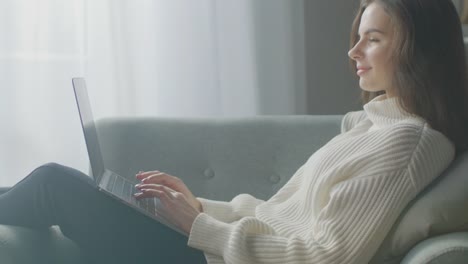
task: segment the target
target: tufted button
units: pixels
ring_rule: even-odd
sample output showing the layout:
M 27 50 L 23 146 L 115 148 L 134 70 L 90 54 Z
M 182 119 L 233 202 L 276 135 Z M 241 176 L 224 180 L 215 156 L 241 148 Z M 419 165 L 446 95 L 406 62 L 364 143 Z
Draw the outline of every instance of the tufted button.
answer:
M 281 179 L 279 175 L 275 174 L 274 174 L 272 175 L 271 175 L 269 179 L 270 181 L 271 182 L 275 184 L 279 182 L 280 182 Z
M 204 171 L 204 175 L 206 179 L 210 179 L 214 177 L 215 175 L 214 171 L 212 169 L 208 168 Z

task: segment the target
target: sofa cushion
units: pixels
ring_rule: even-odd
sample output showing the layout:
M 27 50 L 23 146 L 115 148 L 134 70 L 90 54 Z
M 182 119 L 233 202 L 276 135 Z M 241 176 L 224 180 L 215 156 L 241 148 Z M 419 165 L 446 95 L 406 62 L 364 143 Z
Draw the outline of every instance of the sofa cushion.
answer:
M 408 205 L 397 221 L 381 246 L 372 263 L 391 263 L 390 260 L 401 259 L 406 252 L 411 249 L 414 245 L 428 237 L 461 230 L 468 230 L 468 192 L 465 190 L 468 185 L 468 152 L 467 151 L 455 160 L 444 173 L 433 182 Z
M 86 263 L 82 257 L 79 249 L 75 243 L 63 236 L 58 227 L 54 227 L 41 230 L 15 226 L 0 225 L 0 256 L 2 264 L 18 264 L 41 263 L 60 263 L 75 264 Z

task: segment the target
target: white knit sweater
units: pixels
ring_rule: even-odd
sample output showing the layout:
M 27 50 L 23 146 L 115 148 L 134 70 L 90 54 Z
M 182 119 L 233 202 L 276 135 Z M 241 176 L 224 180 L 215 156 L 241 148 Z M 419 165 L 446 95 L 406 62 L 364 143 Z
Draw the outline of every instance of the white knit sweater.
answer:
M 188 245 L 205 252 L 208 263 L 340 263 L 368 263 L 376 251 L 394 222 L 409 201 L 444 170 L 454 158 L 454 146 L 445 136 L 431 128 L 423 119 L 405 112 L 398 106 L 397 99 L 381 95 L 364 106 L 364 111 L 351 112 L 345 115 L 342 124 L 342 132 L 313 154 L 282 189 L 266 202 L 245 194 L 237 195 L 230 203 L 201 199 L 204 211 L 195 219 L 189 238 Z

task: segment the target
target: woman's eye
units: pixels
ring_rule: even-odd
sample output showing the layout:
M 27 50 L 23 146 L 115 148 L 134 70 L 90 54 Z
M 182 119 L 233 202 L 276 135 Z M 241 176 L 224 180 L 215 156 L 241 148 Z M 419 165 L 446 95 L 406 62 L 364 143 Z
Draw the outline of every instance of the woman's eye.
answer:
M 370 38 L 369 41 L 372 42 L 379 42 L 379 39 L 374 38 Z

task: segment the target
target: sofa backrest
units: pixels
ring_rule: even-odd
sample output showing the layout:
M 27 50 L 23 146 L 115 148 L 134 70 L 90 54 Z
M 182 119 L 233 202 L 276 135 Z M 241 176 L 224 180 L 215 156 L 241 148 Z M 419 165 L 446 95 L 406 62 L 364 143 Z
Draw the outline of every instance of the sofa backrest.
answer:
M 267 199 L 283 186 L 300 166 L 316 151 L 340 131 L 341 116 L 299 116 L 277 117 L 262 116 L 247 118 L 206 118 L 188 119 L 154 118 L 106 119 L 98 122 L 97 127 L 101 134 L 106 135 L 101 137 L 105 163 L 111 169 L 123 175 L 133 175 L 140 170 L 152 170 L 157 169 L 181 177 L 197 196 L 210 199 L 229 200 L 240 193 L 249 193 L 261 199 Z

